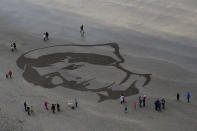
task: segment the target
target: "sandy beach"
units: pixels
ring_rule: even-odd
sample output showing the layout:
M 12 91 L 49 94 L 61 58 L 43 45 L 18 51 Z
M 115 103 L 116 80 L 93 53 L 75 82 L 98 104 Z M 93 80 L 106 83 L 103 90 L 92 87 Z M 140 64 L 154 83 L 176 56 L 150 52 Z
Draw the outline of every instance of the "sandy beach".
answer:
M 197 40 L 196 36 L 197 32 L 197 14 L 196 10 L 197 2 L 193 0 L 111 0 L 74 0 L 70 1 L 66 0 L 0 0 L 0 96 L 0 131 L 7 131 L 107 131 L 129 131 L 133 130 L 154 131 L 195 131 L 197 127 L 197 87 Z M 166 102 L 166 109 L 160 112 L 154 111 L 154 105 L 155 99 L 165 98 Z M 147 100 L 146 107 L 140 109 L 137 102 L 137 108 L 135 111 L 132 104 L 137 101 L 140 95 L 147 95 Z M 47 111 L 44 107 L 45 100 L 50 104 L 61 104 L 61 112 L 52 113 L 51 110 Z M 28 116 L 24 109 L 23 103 L 26 101 L 29 106 L 34 106 L 34 113 Z M 76 97 L 80 105 L 77 109 L 73 110 L 68 106 L 68 103 L 73 103 Z M 121 106 L 119 98 L 120 94 L 125 94 L 126 98 L 126 103 Z M 10 44 L 15 42 L 17 46 L 17 51 L 10 52 Z M 44 32 L 49 32 L 49 40 L 44 42 L 42 36 Z M 80 31 L 80 25 L 84 24 L 85 36 L 81 38 Z M 13 73 L 13 78 L 6 79 L 6 74 L 10 69 Z M 187 104 L 186 93 L 191 92 L 191 102 Z M 178 91 L 180 94 L 180 101 L 176 101 L 176 95 Z M 124 106 L 128 106 L 128 113 L 124 112 Z

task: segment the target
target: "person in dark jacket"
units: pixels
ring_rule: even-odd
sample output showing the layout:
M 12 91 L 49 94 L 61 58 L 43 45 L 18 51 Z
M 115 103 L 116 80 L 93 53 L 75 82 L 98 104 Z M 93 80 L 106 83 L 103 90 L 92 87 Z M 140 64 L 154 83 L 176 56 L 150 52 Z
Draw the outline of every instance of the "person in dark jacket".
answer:
M 6 78 L 7 80 L 9 75 L 7 74 L 6 74 Z
M 155 106 L 155 110 L 158 111 L 158 102 L 159 100 L 158 99 L 154 102 Z
M 57 111 L 60 112 L 60 104 L 57 104 Z
M 128 106 L 125 106 L 124 110 L 126 114 L 128 111 Z
M 165 109 L 165 99 L 163 97 L 161 101 L 162 107 L 162 109 Z
M 54 114 L 55 112 L 55 104 L 52 104 L 51 109 Z
M 142 103 L 142 99 L 140 95 L 139 97 L 139 106 L 141 109 L 142 104 L 141 106 Z
M 154 102 L 155 106 L 155 110 L 157 111 L 161 111 L 161 103 L 159 99 L 158 99 Z
M 24 104 L 25 111 L 27 111 L 27 105 L 25 101 Z
M 46 37 L 46 40 L 49 40 L 49 33 L 47 32 L 45 33 Z
M 18 49 L 16 47 L 16 43 L 14 41 L 13 45 L 15 50 Z
M 143 103 L 143 107 L 145 107 L 145 97 L 144 96 L 142 101 Z
M 84 37 L 85 34 L 84 27 L 82 24 L 80 27 L 80 32 L 82 37 Z
M 78 107 L 78 102 L 76 98 L 75 99 L 75 107 Z
M 161 112 L 161 103 L 158 99 L 158 103 L 157 101 L 158 105 L 158 111 Z
M 178 102 L 180 98 L 180 94 L 178 93 L 177 93 L 177 100 Z
M 83 23 L 80 27 L 80 32 L 84 32 L 84 28 Z
M 28 105 L 27 110 L 29 116 L 30 114 L 30 107 Z

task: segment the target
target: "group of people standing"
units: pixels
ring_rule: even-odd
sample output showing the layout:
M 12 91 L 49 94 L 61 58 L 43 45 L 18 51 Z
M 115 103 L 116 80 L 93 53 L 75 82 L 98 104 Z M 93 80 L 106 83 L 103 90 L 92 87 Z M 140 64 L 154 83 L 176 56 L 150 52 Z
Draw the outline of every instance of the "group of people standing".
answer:
M 33 111 L 33 106 L 28 106 L 26 102 L 24 102 L 24 106 L 25 110 L 29 116 L 30 115 L 33 114 L 34 110 Z
M 10 69 L 7 74 L 6 72 L 6 78 L 9 79 L 7 78 L 12 78 L 12 71 Z
M 29 115 L 31 115 L 34 111 L 33 110 L 33 106 L 27 106 L 27 104 L 28 103 L 24 102 L 24 106 L 25 110 L 28 114 Z M 56 104 L 51 104 L 51 110 L 54 114 L 56 111 L 57 109 L 57 112 L 60 112 L 60 104 L 58 103 Z M 44 103 L 44 108 L 47 110 L 49 110 L 49 104 L 46 100 Z M 74 104 L 75 102 L 75 107 L 72 107 L 72 109 L 79 107 L 78 106 L 78 102 L 76 98 L 75 99 Z
M 56 103 L 58 104 L 51 104 L 51 109 L 54 114 L 56 112 L 56 108 L 57 106 L 57 111 L 60 112 L 60 104 Z M 45 109 L 48 110 L 49 110 L 48 105 L 49 103 L 48 102 L 44 102 Z
M 121 104 L 125 103 L 125 97 L 122 93 L 120 96 L 120 102 Z
M 44 33 L 43 34 L 43 40 L 45 41 L 49 40 L 49 34 L 50 33 L 46 32 Z
M 120 104 L 122 104 L 126 103 L 125 97 L 124 94 L 121 94 L 120 97 Z M 129 112 L 128 111 L 128 107 L 127 104 L 124 108 L 125 113 Z
M 162 99 L 158 99 L 154 102 L 155 108 L 155 110 L 161 112 L 161 110 L 164 110 L 165 108 L 166 101 L 163 97 Z M 142 96 L 139 96 L 138 100 L 139 108 L 145 107 L 146 105 L 146 95 Z M 122 104 L 126 103 L 125 98 L 125 97 L 122 93 L 120 96 L 120 103 Z M 189 104 L 190 102 L 191 95 L 189 91 L 186 95 L 187 101 Z M 124 106 L 124 111 L 127 112 L 128 112 L 128 105 Z M 181 100 L 180 99 L 180 95 L 181 94 L 177 93 L 177 101 Z M 138 103 L 134 102 L 133 106 L 136 111 L 136 106 L 137 104 Z
M 143 104 L 143 107 L 147 106 L 146 105 L 146 95 L 142 96 L 144 97 L 140 96 L 139 97 L 139 107 L 141 108 Z
M 165 99 L 163 98 L 160 100 L 158 99 L 154 102 L 155 106 L 155 110 L 160 112 L 162 110 L 160 109 L 165 109 Z
M 10 48 L 11 46 L 11 51 L 14 52 L 12 51 L 17 50 L 15 41 L 14 43 L 11 43 Z

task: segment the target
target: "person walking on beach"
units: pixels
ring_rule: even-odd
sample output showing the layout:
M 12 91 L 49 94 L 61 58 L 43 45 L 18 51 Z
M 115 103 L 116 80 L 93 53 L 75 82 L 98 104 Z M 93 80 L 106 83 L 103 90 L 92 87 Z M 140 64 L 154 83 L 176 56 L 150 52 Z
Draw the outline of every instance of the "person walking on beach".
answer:
M 33 113 L 34 111 L 33 110 L 33 106 L 30 107 L 30 112 Z
M 187 97 L 188 102 L 189 104 L 190 100 L 191 95 L 189 91 L 187 94 Z
M 6 72 L 6 79 L 8 79 L 8 74 Z
M 75 107 L 78 107 L 78 102 L 76 98 L 75 99 Z
M 126 114 L 128 111 L 128 106 L 125 106 L 124 110 Z
M 16 43 L 14 41 L 13 46 L 16 51 L 17 47 L 16 49 Z
M 125 97 L 126 96 L 122 95 L 123 96 L 122 101 L 123 99 L 123 103 L 125 103 Z
M 84 28 L 83 23 L 80 27 L 80 32 L 84 32 Z
M 13 42 L 10 46 L 11 48 L 12 53 L 14 51 L 14 47 Z
M 55 112 L 55 104 L 52 104 L 51 109 L 54 114 Z
M 144 94 L 143 99 L 146 99 L 146 95 L 145 96 Z
M 154 102 L 155 106 L 155 110 L 157 111 L 158 107 L 157 100 Z
M 49 33 L 47 32 L 45 33 L 46 37 L 46 40 L 49 40 Z
M 30 115 L 30 107 L 28 105 L 27 110 L 28 115 Z
M 136 110 L 136 103 L 135 101 L 133 105 L 135 110 Z
M 120 98 L 120 102 L 122 105 L 123 101 L 123 96 L 121 94 Z
M 24 104 L 25 111 L 27 111 L 27 105 L 25 101 Z
M 141 109 L 142 105 L 142 99 L 140 95 L 139 97 L 139 106 Z
M 43 40 L 46 41 L 46 33 L 43 33 Z
M 83 23 L 80 27 L 80 32 L 82 37 L 84 37 L 84 33 L 85 34 Z
M 46 110 L 48 110 L 48 102 L 45 102 L 44 105 Z
M 145 107 L 145 99 L 143 97 L 142 104 L 143 102 L 143 107 Z
M 177 101 L 179 101 L 180 95 L 181 94 L 177 93 Z
M 12 72 L 11 69 L 8 73 L 10 78 L 12 78 Z
M 163 97 L 161 101 L 162 107 L 162 109 L 165 109 L 165 99 Z
M 57 103 L 57 111 L 60 112 L 60 104 Z
M 159 99 L 158 99 L 154 102 L 155 106 L 155 110 L 157 111 L 161 111 L 161 103 Z
M 158 111 L 161 112 L 161 103 L 159 99 L 158 102 Z
M 145 107 L 146 97 L 144 94 L 143 98 L 142 103 L 143 101 L 143 107 Z

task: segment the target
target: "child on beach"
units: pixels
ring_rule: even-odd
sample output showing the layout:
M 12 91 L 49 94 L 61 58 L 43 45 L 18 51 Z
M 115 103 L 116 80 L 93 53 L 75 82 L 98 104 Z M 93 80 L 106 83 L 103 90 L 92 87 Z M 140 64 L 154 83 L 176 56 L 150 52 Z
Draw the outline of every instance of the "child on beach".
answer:
M 128 106 L 125 106 L 124 110 L 126 114 L 128 111 Z
M 34 111 L 33 110 L 33 106 L 30 107 L 30 112 L 33 113 Z
M 136 103 L 135 101 L 133 105 L 135 110 L 136 110 Z

